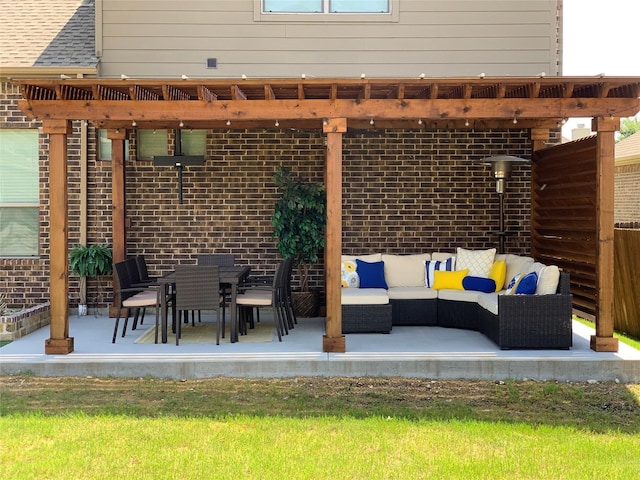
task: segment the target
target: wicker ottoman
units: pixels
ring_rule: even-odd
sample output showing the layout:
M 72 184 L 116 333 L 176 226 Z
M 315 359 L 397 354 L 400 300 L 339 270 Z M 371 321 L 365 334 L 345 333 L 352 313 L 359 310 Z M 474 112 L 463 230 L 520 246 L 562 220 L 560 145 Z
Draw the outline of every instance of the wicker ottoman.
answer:
M 376 305 L 342 305 L 342 330 L 343 334 L 356 333 L 382 333 L 389 334 L 392 328 L 392 307 L 390 304 Z

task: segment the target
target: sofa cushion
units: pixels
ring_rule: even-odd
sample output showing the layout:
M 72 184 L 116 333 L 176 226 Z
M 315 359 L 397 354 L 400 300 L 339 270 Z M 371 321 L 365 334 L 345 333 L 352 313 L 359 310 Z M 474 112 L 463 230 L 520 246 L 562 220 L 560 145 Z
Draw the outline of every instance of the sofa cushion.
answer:
M 490 312 L 494 315 L 498 315 L 498 293 L 482 293 L 478 295 L 477 300 L 479 306 Z
M 438 291 L 438 298 L 444 300 L 458 301 L 467 302 L 477 302 L 479 294 L 481 296 L 481 292 L 474 291 L 468 290 L 462 290 L 444 289 Z
M 384 274 L 386 282 L 389 288 L 398 287 L 425 287 L 424 262 L 430 260 L 430 254 L 398 255 L 386 254 L 382 254 L 382 260 L 384 263 Z
M 455 261 L 455 254 L 451 253 L 441 252 L 435 252 L 431 254 L 431 260 L 441 261 L 445 261 L 449 258 L 454 258 L 454 263 Z
M 447 271 L 434 271 L 434 280 L 433 289 L 437 290 L 444 289 L 448 289 L 463 290 L 462 281 L 464 277 L 468 274 L 468 270 L 463 270 L 449 272 Z
M 503 290 L 506 278 L 506 260 L 495 260 L 490 271 L 489 278 L 494 280 L 496 285 L 496 291 Z
M 540 295 L 555 294 L 557 291 L 560 275 L 559 267 L 552 265 L 550 266 L 543 266 L 538 273 L 538 281 L 535 294 Z
M 360 288 L 383 288 L 387 290 L 388 286 L 385 280 L 384 271 L 384 264 L 382 261 L 378 262 L 368 262 L 356 259 L 357 268 L 356 268 L 360 281 Z
M 438 290 L 429 289 L 422 287 L 394 287 L 388 289 L 388 295 L 390 300 L 395 300 L 428 299 L 436 299 L 438 296 Z
M 356 270 L 357 269 L 357 265 L 355 261 L 344 261 L 341 265 L 341 286 L 344 288 L 359 288 L 360 284 L 359 277 Z
M 506 261 L 506 268 L 505 289 L 517 273 L 528 273 L 532 271 L 534 260 L 530 257 L 511 254 L 507 254 L 505 259 Z
M 356 255 L 341 255 L 341 262 L 350 261 L 354 261 L 358 259 L 368 262 L 377 262 L 382 261 L 382 253 L 374 253 L 376 254 Z
M 448 259 L 440 261 L 434 260 L 428 260 L 424 262 L 424 277 L 425 283 L 427 288 L 433 288 L 434 278 L 434 273 L 436 270 L 443 271 L 455 271 L 455 257 L 449 257 Z
M 460 270 L 469 269 L 469 275 L 488 278 L 495 257 L 496 249 L 494 248 L 483 250 L 469 250 L 458 247 L 457 249 L 456 262 L 456 269 Z
M 523 276 L 521 280 L 518 283 L 515 290 L 515 294 L 521 294 L 530 295 L 535 294 L 538 281 L 538 276 L 534 271 Z
M 341 289 L 341 305 L 366 305 L 389 304 L 389 298 L 386 289 L 368 288 L 364 289 Z
M 489 278 L 471 276 L 467 276 L 463 278 L 462 285 L 465 290 L 470 290 L 489 293 L 496 291 L 496 283 L 493 279 Z

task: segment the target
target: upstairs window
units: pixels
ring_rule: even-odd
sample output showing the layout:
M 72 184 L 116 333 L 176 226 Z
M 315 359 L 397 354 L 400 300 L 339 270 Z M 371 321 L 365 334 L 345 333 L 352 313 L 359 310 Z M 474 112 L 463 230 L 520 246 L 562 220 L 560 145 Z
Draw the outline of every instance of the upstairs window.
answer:
M 325 14 L 329 13 L 333 14 L 348 13 L 390 13 L 390 0 L 263 0 L 263 13 L 314 13 Z

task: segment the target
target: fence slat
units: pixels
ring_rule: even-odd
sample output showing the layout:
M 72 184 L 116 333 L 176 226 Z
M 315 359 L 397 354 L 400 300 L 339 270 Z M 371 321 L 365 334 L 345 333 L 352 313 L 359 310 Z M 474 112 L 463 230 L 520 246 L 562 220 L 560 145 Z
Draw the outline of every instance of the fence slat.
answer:
M 636 338 L 640 338 L 640 230 L 620 229 L 616 228 L 614 236 L 614 328 L 618 331 L 626 333 Z

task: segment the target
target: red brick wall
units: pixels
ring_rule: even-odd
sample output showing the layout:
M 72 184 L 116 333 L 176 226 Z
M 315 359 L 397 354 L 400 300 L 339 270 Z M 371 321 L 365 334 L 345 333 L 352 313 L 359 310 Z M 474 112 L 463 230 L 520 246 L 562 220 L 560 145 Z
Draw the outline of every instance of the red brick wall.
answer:
M 498 196 L 488 168 L 477 161 L 494 153 L 531 157 L 527 131 L 387 131 L 374 129 L 347 133 L 344 138 L 343 249 L 345 253 L 382 251 L 404 254 L 419 252 L 455 251 L 455 247 L 478 248 L 497 246 L 498 237 L 489 233 L 498 229 Z M 130 159 L 126 164 L 128 235 L 128 255 L 145 254 L 153 275 L 169 270 L 177 262 L 195 261 L 195 256 L 202 252 L 234 253 L 239 262 L 249 264 L 258 273 L 273 271 L 278 259 L 270 219 L 277 194 L 272 178 L 276 166 L 284 165 L 306 180 L 321 182 L 324 175 L 325 136 L 320 132 L 260 131 L 208 131 L 206 165 L 186 168 L 184 172 L 184 204 L 178 204 L 177 171 L 169 167 L 154 167 L 150 161 L 136 161 L 134 133 L 130 134 Z M 48 300 L 48 198 L 47 137 L 43 136 L 41 152 L 41 255 L 39 259 L 0 259 L 0 291 L 8 292 L 10 306 L 30 305 Z M 96 130 L 89 125 L 88 182 L 88 243 L 111 243 L 111 162 L 95 160 Z M 518 167 L 507 184 L 505 197 L 507 229 L 514 234 L 507 239 L 507 252 L 529 253 L 529 167 Z M 69 203 L 70 247 L 78 243 L 80 228 L 80 149 L 79 122 L 75 122 L 69 141 Z M 0 120 L 2 127 L 39 125 L 28 121 L 15 107 L 19 93 L 5 91 L 0 97 Z M 322 286 L 322 264 L 313 269 L 312 287 Z M 96 302 L 98 287 L 93 280 L 89 284 L 89 303 Z M 77 280 L 71 277 L 70 296 L 77 299 Z M 108 294 L 99 304 L 104 307 L 111 298 Z M 101 290 L 109 293 L 110 282 L 107 278 L 109 285 L 102 285 Z

